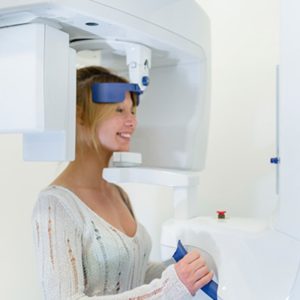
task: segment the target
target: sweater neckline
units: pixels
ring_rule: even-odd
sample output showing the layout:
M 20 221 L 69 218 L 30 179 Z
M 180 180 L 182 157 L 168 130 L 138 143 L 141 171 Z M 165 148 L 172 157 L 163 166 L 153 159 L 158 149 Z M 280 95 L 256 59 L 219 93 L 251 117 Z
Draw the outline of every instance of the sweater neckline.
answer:
M 140 226 L 139 222 L 136 220 L 136 230 L 133 236 L 128 235 L 124 232 L 114 226 L 107 221 L 93 210 L 83 201 L 80 198 L 76 193 L 69 189 L 63 186 L 59 185 L 50 185 L 49 188 L 57 188 L 65 191 L 72 195 L 76 202 L 91 214 L 97 219 L 102 222 L 105 226 L 114 231 L 120 234 L 130 240 L 135 240 L 137 237 L 139 232 Z

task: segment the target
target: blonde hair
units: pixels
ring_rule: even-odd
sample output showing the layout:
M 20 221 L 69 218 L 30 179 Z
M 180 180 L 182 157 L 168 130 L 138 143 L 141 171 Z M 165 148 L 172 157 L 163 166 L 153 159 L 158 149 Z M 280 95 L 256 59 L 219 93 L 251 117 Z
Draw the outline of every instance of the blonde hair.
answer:
M 106 103 L 94 103 L 92 99 L 92 85 L 98 82 L 102 83 L 115 82 L 127 83 L 128 81 L 124 78 L 114 74 L 105 68 L 97 66 L 91 66 L 83 68 L 77 70 L 77 114 L 76 147 L 76 151 L 80 151 L 83 145 L 87 145 L 94 148 L 98 153 L 101 148 L 100 142 L 98 141 L 96 129 L 98 124 L 110 116 L 114 111 L 118 104 Z M 135 107 L 135 102 L 133 98 L 133 104 Z M 84 126 L 78 126 L 79 124 Z

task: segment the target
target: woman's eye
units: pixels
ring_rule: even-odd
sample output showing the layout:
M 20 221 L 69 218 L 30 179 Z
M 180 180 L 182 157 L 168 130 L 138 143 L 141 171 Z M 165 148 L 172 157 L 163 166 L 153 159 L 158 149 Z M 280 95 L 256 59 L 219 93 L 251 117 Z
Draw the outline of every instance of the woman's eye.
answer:
M 124 110 L 122 108 L 118 107 L 116 110 L 116 112 L 118 112 L 122 113 Z

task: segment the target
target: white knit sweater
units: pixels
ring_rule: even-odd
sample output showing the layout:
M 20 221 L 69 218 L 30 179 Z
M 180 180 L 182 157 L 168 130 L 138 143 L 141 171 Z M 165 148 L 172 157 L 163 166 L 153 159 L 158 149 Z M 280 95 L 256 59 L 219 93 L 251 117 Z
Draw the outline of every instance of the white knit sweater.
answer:
M 41 192 L 33 212 L 33 219 L 34 237 L 38 262 L 40 279 L 43 290 L 44 299 L 51 300 L 84 300 L 89 299 L 98 300 L 113 300 L 128 299 L 132 300 L 153 299 L 192 299 L 191 295 L 179 279 L 172 264 L 165 269 L 165 265 L 148 263 L 151 246 L 150 237 L 142 225 L 138 224 L 136 234 L 131 238 L 111 225 L 93 211 L 73 193 L 68 189 L 58 186 L 50 186 Z

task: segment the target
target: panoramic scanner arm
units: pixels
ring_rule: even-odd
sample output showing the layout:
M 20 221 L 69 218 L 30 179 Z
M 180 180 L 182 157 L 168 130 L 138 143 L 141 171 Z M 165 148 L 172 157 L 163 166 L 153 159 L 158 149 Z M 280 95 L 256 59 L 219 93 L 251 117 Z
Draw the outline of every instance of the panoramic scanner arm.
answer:
M 129 76 L 130 82 L 138 84 L 141 90 L 144 91 L 149 84 L 149 71 L 151 67 L 151 50 L 147 47 L 142 45 L 131 43 L 125 43 L 126 57 L 126 62 L 129 69 Z
M 100 62 L 98 57 L 101 56 L 102 51 L 106 53 L 108 52 L 115 53 L 119 55 L 124 57 L 128 70 L 129 79 L 130 83 L 139 85 L 138 86 L 142 93 L 149 84 L 149 73 L 151 66 L 151 49 L 139 43 L 133 42 L 121 41 L 97 39 L 93 39 L 91 40 L 81 41 L 72 43 L 71 47 L 77 50 L 78 52 L 83 51 L 90 51 L 94 52 L 93 58 L 89 57 L 89 63 L 96 64 L 96 66 Z M 86 56 L 86 52 L 82 53 L 82 57 Z

